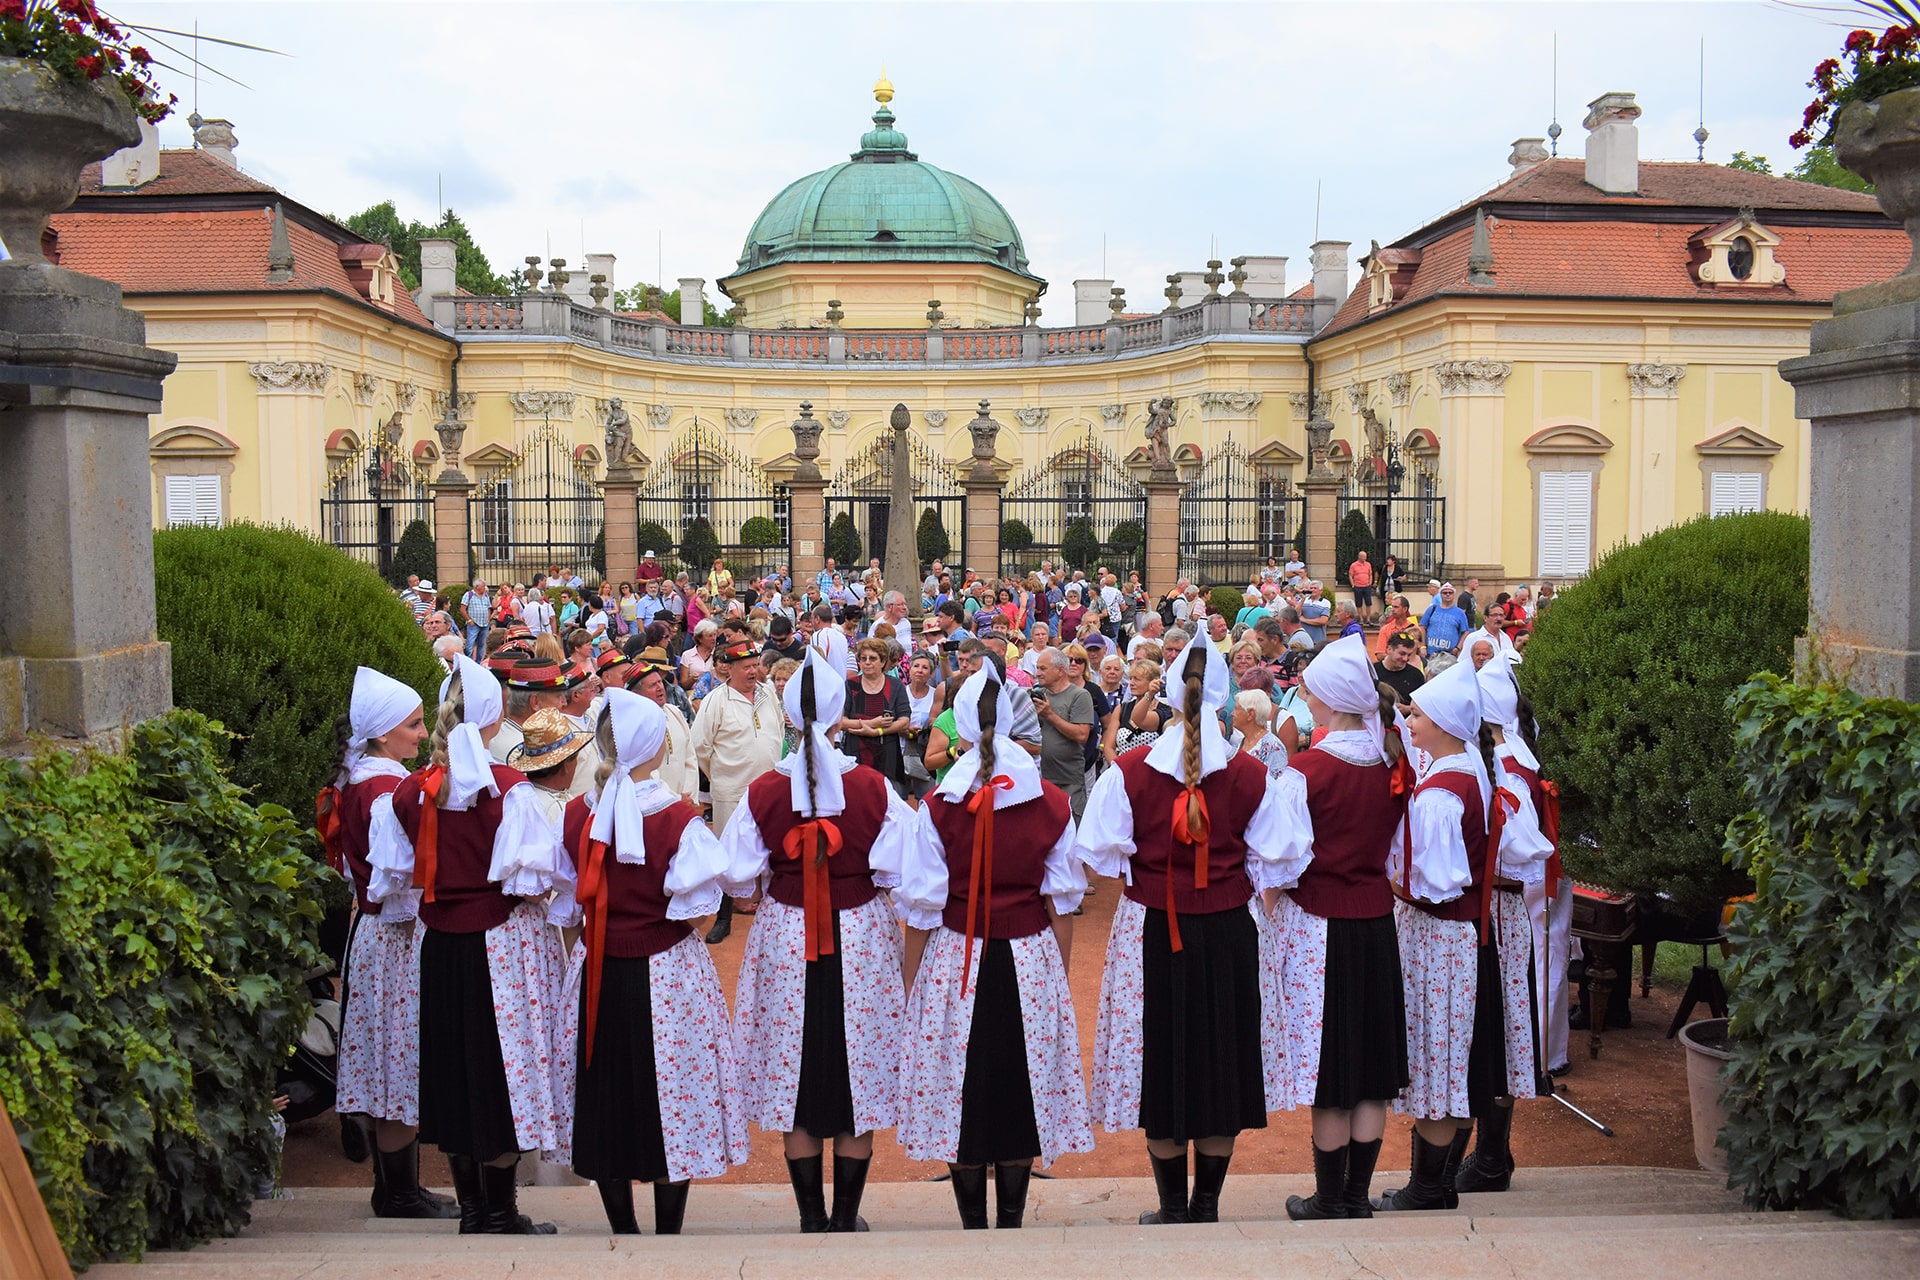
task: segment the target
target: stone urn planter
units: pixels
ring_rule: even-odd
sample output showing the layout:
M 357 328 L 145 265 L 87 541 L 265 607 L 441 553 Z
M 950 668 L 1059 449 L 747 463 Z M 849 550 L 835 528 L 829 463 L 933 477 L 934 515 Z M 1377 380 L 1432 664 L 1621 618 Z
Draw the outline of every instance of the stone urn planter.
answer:
M 1839 113 L 1834 139 L 1835 156 L 1844 167 L 1873 183 L 1877 200 L 1886 213 L 1904 226 L 1916 249 L 1902 276 L 1920 276 L 1920 87 L 1897 90 L 1873 101 L 1848 103 Z
M 42 262 L 41 239 L 48 217 L 68 207 L 76 197 L 80 172 L 88 164 L 138 142 L 140 135 L 133 106 L 110 80 L 81 84 L 63 80 L 42 62 L 0 56 L 0 239 L 13 259 L 25 262 Z
M 1710 1018 L 1688 1023 L 1678 1033 L 1685 1053 L 1694 1147 L 1697 1162 L 1704 1171 L 1725 1174 L 1728 1168 L 1727 1153 L 1719 1146 L 1719 1137 L 1727 1119 L 1723 1098 L 1724 1085 L 1721 1074 L 1730 1056 L 1727 1046 L 1728 1018 Z

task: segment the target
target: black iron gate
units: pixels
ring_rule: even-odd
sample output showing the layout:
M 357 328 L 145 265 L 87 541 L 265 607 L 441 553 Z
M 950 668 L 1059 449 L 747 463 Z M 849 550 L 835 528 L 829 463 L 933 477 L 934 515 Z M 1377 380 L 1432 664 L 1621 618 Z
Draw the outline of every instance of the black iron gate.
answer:
M 1379 547 L 1378 562 L 1394 555 L 1403 574 L 1419 580 L 1439 577 L 1444 559 L 1446 499 L 1439 494 L 1439 479 L 1429 460 L 1403 448 L 1395 436 L 1388 435 L 1377 452 L 1373 446 L 1354 461 L 1339 495 L 1338 517 L 1343 523 L 1350 511 L 1362 511 Z
M 894 518 L 891 495 L 895 444 L 890 432 L 881 434 L 837 469 L 825 494 L 829 552 L 845 570 L 849 558 L 858 562 L 855 573 L 873 558 L 884 562 L 890 521 Z M 909 432 L 907 438 L 910 475 L 913 491 L 912 527 L 918 572 L 924 572 L 933 558 L 952 564 L 965 557 L 965 490 L 954 467 Z M 940 555 L 921 556 L 919 535 L 927 512 L 932 510 L 940 526 L 940 536 L 932 539 L 935 551 L 943 540 L 947 550 Z M 853 549 L 843 532 L 850 524 L 859 553 L 851 557 L 841 554 Z
M 695 582 L 704 581 L 712 564 L 687 564 L 684 550 L 688 530 L 703 519 L 712 532 L 714 544 L 739 583 L 767 575 L 788 561 L 790 522 L 787 488 L 773 484 L 760 466 L 728 444 L 717 429 L 695 419 L 644 474 L 638 486 L 637 513 L 641 529 L 641 552 L 654 551 L 671 570 L 686 569 Z
M 389 577 L 395 549 L 410 523 L 422 521 L 432 533 L 433 503 L 428 474 L 392 439 L 378 437 L 347 455 L 330 470 L 324 484 L 321 502 L 321 527 L 327 541 L 356 558 L 373 565 L 383 577 Z
M 603 528 L 604 502 L 591 464 L 577 456 L 565 433 L 547 418 L 524 439 L 512 466 L 482 480 L 469 497 L 469 537 L 482 577 L 524 579 L 554 567 L 586 577 L 593 572 L 594 545 Z
M 1207 460 L 1181 494 L 1179 575 L 1198 585 L 1244 587 L 1256 579 L 1269 556 L 1284 562 L 1287 550 L 1296 544 L 1305 516 L 1305 498 L 1293 494 L 1290 480 L 1273 467 L 1256 466 L 1235 440 L 1228 438 Z
M 1091 574 L 1102 564 L 1123 578 L 1132 570 L 1146 571 L 1146 488 L 1130 476 L 1115 455 L 1090 432 L 1081 440 L 1026 472 L 1002 491 L 1001 577 L 1029 574 L 1044 561 Z

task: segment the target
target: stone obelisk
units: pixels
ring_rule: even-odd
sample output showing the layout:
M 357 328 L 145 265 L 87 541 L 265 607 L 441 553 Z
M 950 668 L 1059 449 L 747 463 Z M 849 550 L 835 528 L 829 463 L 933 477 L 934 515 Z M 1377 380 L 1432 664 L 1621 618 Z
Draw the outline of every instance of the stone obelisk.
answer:
M 892 409 L 889 421 L 894 432 L 887 534 L 883 571 L 887 588 L 900 591 L 906 596 L 911 615 L 918 616 L 920 596 L 918 586 L 919 576 L 908 431 L 912 415 L 902 402 Z

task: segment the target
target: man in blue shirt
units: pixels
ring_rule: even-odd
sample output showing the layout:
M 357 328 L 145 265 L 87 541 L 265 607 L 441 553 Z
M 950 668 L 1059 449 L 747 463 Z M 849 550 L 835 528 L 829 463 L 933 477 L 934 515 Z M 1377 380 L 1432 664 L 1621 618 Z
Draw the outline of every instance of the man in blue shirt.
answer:
M 660 578 L 650 578 L 644 582 L 644 592 L 637 601 L 635 613 L 639 623 L 643 628 L 667 609 L 666 602 L 660 597 Z
M 1427 654 L 1431 657 L 1442 653 L 1457 654 L 1461 643 L 1471 625 L 1464 610 L 1455 604 L 1456 592 L 1454 585 L 1449 582 L 1442 585 L 1438 597 L 1421 616 L 1420 622 L 1427 635 Z
M 1309 580 L 1306 585 L 1306 594 L 1302 596 L 1297 605 L 1302 628 L 1306 630 L 1315 649 L 1325 643 L 1327 625 L 1332 611 L 1331 603 L 1322 597 L 1323 585 L 1319 580 Z

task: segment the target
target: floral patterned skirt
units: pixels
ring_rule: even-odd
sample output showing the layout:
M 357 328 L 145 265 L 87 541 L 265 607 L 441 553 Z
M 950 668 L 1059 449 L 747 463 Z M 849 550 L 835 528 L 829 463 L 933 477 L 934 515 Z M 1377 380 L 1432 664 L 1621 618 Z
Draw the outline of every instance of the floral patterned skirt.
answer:
M 1274 932 L 1283 940 L 1285 957 L 1281 1004 L 1286 1031 L 1289 1105 L 1349 1110 L 1362 1101 L 1392 1101 L 1408 1083 L 1404 986 L 1395 925 L 1391 915 L 1370 919 L 1325 919 L 1308 912 L 1285 894 L 1277 907 Z
M 360 1114 L 410 1125 L 419 1123 L 419 959 L 424 928 L 413 918 L 391 922 L 363 913 L 356 916 L 348 948 L 343 1019 L 337 1065 L 337 1111 L 342 1114 Z
M 1507 1095 L 1516 1098 L 1536 1097 L 1536 1008 L 1534 972 L 1534 928 L 1522 891 L 1493 890 L 1493 928 L 1497 933 Z
M 1475 922 L 1444 920 L 1404 901 L 1395 903 L 1395 920 L 1403 972 L 1409 1083 L 1394 1104 L 1395 1111 L 1423 1119 L 1465 1118 L 1471 1114 L 1468 1091 L 1469 1062 L 1473 1043 L 1477 981 L 1477 927 Z
M 931 933 L 907 1006 L 907 1028 L 902 1069 L 899 1140 L 912 1159 L 974 1164 L 1037 1158 L 1048 1166 L 1063 1152 L 1094 1149 L 1072 996 L 1052 929 L 1021 938 L 976 943 L 965 997 L 960 990 L 966 956 L 965 936 L 941 926 Z

